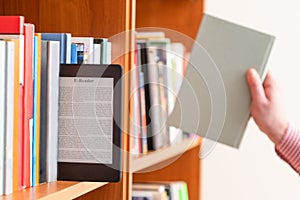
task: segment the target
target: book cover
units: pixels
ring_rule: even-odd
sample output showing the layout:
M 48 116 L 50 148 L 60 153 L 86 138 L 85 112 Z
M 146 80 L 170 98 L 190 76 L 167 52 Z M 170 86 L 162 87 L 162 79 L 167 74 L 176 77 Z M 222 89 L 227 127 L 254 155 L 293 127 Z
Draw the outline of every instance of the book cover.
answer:
M 47 107 L 48 97 L 48 66 L 48 41 L 43 41 L 42 39 L 41 46 L 41 82 L 40 89 L 41 87 L 40 98 L 40 146 L 39 167 L 39 183 L 43 183 L 47 181 L 47 176 L 46 172 L 47 170 L 46 166 L 47 150 L 47 119 L 47 115 L 48 111 Z
M 22 16 L 0 16 L 0 33 L 3 34 L 23 34 L 24 17 Z
M 23 156 L 23 168 L 24 174 L 23 187 L 27 188 L 31 186 L 30 180 L 31 173 L 30 164 L 31 156 L 30 152 L 31 146 L 30 140 L 32 131 L 31 121 L 33 117 L 33 51 L 34 29 L 34 24 L 24 24 L 24 49 L 25 47 L 24 56 L 24 67 L 24 102 L 23 100 L 24 106 L 24 123 Z
M 58 140 L 58 116 L 59 94 L 59 71 L 60 67 L 59 58 L 59 42 L 53 41 L 49 41 L 48 46 L 48 87 L 47 91 L 48 93 L 47 108 L 48 112 L 47 119 L 47 162 L 47 182 L 52 182 L 57 180 L 57 162 Z
M 5 125 L 4 144 L 5 142 L 4 149 L 5 147 L 4 154 L 4 194 L 8 194 L 12 193 L 13 189 L 13 146 L 14 124 L 14 42 L 10 41 L 6 41 L 6 61 L 5 65 L 6 69 L 6 88 L 5 95 L 6 99 L 5 118 Z
M 5 114 L 6 104 L 6 65 L 5 61 L 6 57 L 6 46 L 5 41 L 0 41 L 0 175 L 1 173 L 0 180 L 0 195 L 3 195 L 4 193 L 4 144 L 5 124 L 6 118 Z
M 200 134 L 198 135 L 238 148 L 243 137 L 250 115 L 251 96 L 245 76 L 247 71 L 250 67 L 255 67 L 262 79 L 264 79 L 266 70 L 267 61 L 274 41 L 274 37 L 218 18 L 208 15 L 204 15 L 191 54 L 185 77 L 178 96 L 173 113 L 168 119 L 168 124 L 179 128 L 187 132 Z
M 71 41 L 73 42 L 71 43 L 84 43 L 84 59 L 83 63 L 86 64 L 93 64 L 94 60 L 93 56 L 93 52 L 94 38 L 92 37 L 72 37 Z

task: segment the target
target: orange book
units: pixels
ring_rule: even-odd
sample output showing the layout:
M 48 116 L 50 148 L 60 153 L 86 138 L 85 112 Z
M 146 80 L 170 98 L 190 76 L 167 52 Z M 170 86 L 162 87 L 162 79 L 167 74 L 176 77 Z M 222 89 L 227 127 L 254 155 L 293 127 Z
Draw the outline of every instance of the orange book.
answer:
M 30 164 L 31 158 L 31 141 L 33 130 L 32 132 L 33 114 L 33 60 L 34 28 L 34 24 L 24 24 L 24 49 L 25 47 L 24 56 L 24 94 L 24 102 L 23 100 L 24 106 L 24 128 L 23 151 L 23 172 L 24 170 L 23 179 L 23 187 L 27 188 L 31 186 L 31 162 Z

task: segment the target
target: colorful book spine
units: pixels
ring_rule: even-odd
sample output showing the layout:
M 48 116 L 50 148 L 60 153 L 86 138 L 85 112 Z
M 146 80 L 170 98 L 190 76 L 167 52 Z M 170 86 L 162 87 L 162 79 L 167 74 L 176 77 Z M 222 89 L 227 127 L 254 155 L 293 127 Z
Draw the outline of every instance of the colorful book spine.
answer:
M 24 76 L 24 123 L 23 158 L 23 173 L 24 171 L 23 187 L 27 188 L 31 186 L 30 179 L 31 172 L 30 167 L 31 154 L 30 153 L 31 145 L 30 140 L 32 132 L 32 125 L 31 127 L 33 116 L 33 54 L 34 32 L 34 24 L 24 24 L 25 49 L 24 54 L 25 71 Z
M 71 45 L 71 64 L 77 64 L 77 45 L 73 43 Z
M 36 52 L 35 57 L 36 67 L 34 73 L 34 98 L 36 103 L 34 105 L 35 121 L 34 132 L 36 141 L 35 144 L 35 158 L 36 156 L 35 162 L 36 160 L 35 167 L 35 176 L 34 185 L 38 185 L 39 183 L 39 167 L 40 147 L 40 110 L 41 98 L 40 100 L 41 92 L 41 36 L 40 32 L 35 34 L 36 42 Z

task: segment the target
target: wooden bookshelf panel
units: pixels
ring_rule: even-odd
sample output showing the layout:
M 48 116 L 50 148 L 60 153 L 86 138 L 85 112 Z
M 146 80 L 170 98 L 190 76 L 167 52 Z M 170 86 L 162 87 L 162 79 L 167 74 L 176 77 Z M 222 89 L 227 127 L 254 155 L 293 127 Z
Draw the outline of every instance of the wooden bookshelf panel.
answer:
M 15 191 L 13 194 L 1 196 L 0 197 L 1 200 L 10 200 L 29 199 L 35 199 L 44 197 L 50 194 L 53 194 L 59 191 L 61 191 L 70 187 L 74 186 L 79 183 L 77 182 L 71 182 L 61 181 L 57 181 L 57 182 L 41 184 L 35 187 L 30 188 L 18 191 Z
M 200 139 L 186 139 L 181 142 L 180 143 L 165 147 L 160 149 L 156 151 L 150 152 L 146 155 L 143 155 L 139 157 L 131 156 L 130 165 L 130 172 L 135 173 L 139 173 L 157 170 L 174 162 L 182 156 L 186 152 L 190 150 L 199 146 L 200 144 Z
M 140 173 L 133 173 L 133 182 L 150 182 L 171 181 L 185 181 L 188 186 L 189 198 L 192 200 L 200 200 L 200 180 L 201 164 L 199 156 L 200 145 L 197 145 L 196 147 L 189 150 L 183 154 L 176 160 L 168 165 L 158 170 Z
M 34 24 L 36 25 L 40 23 L 39 16 L 39 7 L 40 1 L 38 0 L 12 0 L 6 1 L 8 0 L 2 0 L 3 2 L 3 13 L 0 14 L 7 15 L 21 15 L 25 16 L 25 22 Z
M 136 0 L 136 28 L 149 27 L 158 27 L 170 29 L 184 34 L 191 38 L 196 38 L 197 33 L 203 14 L 203 0 L 147 0 Z M 174 38 L 170 37 L 172 41 L 176 42 L 178 38 Z M 187 49 L 190 50 L 191 48 L 190 42 L 187 46 Z

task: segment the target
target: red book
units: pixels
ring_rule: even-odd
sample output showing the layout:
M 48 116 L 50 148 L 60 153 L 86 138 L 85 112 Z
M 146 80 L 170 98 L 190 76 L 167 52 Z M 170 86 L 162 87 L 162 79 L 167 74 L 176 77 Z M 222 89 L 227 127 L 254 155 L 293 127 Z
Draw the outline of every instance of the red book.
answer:
M 27 188 L 31 186 L 30 183 L 30 174 L 31 176 L 30 162 L 31 156 L 30 152 L 31 140 L 30 140 L 32 132 L 33 109 L 33 54 L 34 32 L 34 24 L 24 24 L 24 81 L 24 119 L 24 125 L 23 152 L 23 187 Z
M 23 30 L 24 18 L 23 16 L 0 16 L 0 33 L 3 34 L 23 34 Z

